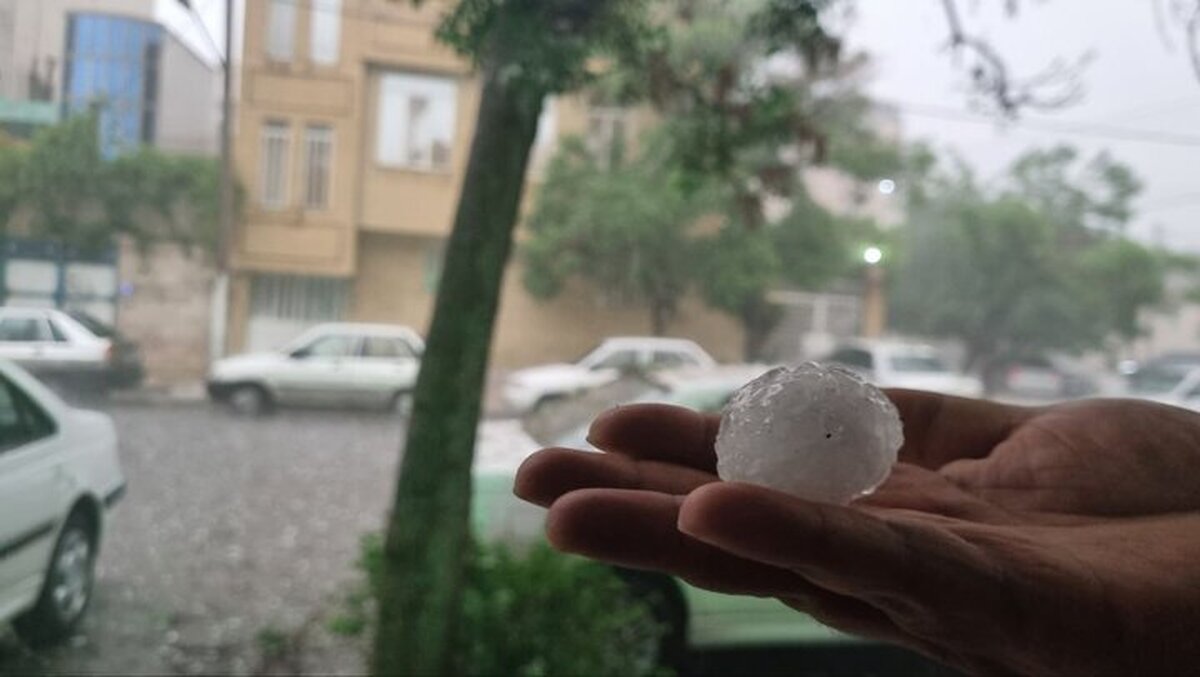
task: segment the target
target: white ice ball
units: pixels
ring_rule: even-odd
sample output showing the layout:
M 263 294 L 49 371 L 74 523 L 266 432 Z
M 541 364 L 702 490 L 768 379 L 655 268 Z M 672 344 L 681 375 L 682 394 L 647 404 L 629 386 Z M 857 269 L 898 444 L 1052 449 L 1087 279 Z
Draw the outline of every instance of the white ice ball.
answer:
M 888 477 L 904 438 L 897 408 L 880 390 L 846 369 L 809 362 L 797 365 L 776 368 L 760 376 L 736 392 L 724 411 L 715 445 L 718 475 L 725 480 L 751 482 L 794 494 L 807 500 L 844 504 L 873 490 Z

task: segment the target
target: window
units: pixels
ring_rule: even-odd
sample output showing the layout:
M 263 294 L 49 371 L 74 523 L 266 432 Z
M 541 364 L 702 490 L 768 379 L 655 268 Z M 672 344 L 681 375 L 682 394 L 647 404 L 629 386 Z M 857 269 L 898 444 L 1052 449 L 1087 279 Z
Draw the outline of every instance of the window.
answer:
M 52 337 L 44 319 L 36 317 L 7 317 L 0 320 L 0 341 L 25 343 L 50 341 Z
M 284 122 L 269 122 L 263 127 L 262 142 L 262 186 L 261 203 L 264 208 L 273 209 L 283 208 L 287 202 L 287 175 L 289 144 L 289 126 Z
M 333 137 L 333 129 L 325 125 L 309 125 L 305 131 L 305 183 L 304 206 L 309 209 L 326 209 L 329 205 L 329 199 Z
M 368 358 L 381 359 L 399 359 L 415 357 L 415 353 L 407 342 L 398 337 L 372 336 L 365 339 L 364 356 Z
M 587 148 L 602 166 L 609 167 L 619 164 L 624 154 L 627 138 L 628 112 L 625 108 L 611 107 L 596 107 L 589 110 L 586 142 Z
M 80 12 L 71 14 L 68 19 L 63 91 L 65 109 L 69 113 L 84 112 L 101 103 L 97 127 L 101 152 L 108 158 L 155 141 L 157 133 L 160 64 L 163 46 L 163 29 L 154 23 L 113 15 Z
M 341 0 L 311 0 L 311 7 L 312 13 L 310 25 L 311 29 L 310 42 L 310 58 L 315 63 L 327 65 L 334 64 L 338 61 L 340 46 L 341 18 Z
M 890 363 L 893 370 L 899 372 L 936 372 L 943 373 L 951 371 L 938 357 L 931 355 L 898 355 L 890 358 Z
M 267 45 L 267 54 L 271 59 L 279 61 L 291 61 L 293 57 L 294 45 L 294 38 L 296 30 L 296 7 L 299 0 L 270 0 L 269 7 Z
M 48 415 L 22 392 L 6 380 L 0 380 L 0 451 L 6 450 L 38 440 L 54 433 L 55 425 Z
M 638 355 L 637 351 L 631 350 L 619 350 L 602 359 L 593 366 L 592 369 L 606 369 L 629 370 L 638 367 Z
M 380 165 L 437 171 L 447 169 L 450 162 L 457 116 L 456 83 L 448 78 L 412 74 L 388 73 L 381 77 L 380 82 L 376 140 L 376 158 Z
M 671 351 L 654 351 L 651 361 L 652 366 L 656 368 L 671 368 L 689 366 L 698 366 L 697 360 L 690 355 L 683 353 Z
M 854 348 L 845 348 L 837 351 L 830 357 L 828 361 L 855 368 L 864 369 L 871 369 L 873 365 L 872 356 L 868 351 Z
M 339 335 L 330 335 L 317 338 L 305 346 L 293 352 L 294 357 L 333 359 L 351 357 L 355 355 L 358 345 L 358 340 L 355 336 Z

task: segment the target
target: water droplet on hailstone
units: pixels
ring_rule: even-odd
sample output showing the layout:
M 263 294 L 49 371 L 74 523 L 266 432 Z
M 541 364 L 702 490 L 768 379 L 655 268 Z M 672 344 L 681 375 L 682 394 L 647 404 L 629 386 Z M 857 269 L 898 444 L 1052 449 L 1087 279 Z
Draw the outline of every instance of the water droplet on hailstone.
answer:
M 775 368 L 740 389 L 725 408 L 716 441 L 718 475 L 725 480 L 750 482 L 781 490 L 809 500 L 842 504 L 872 491 L 888 477 L 904 437 L 897 407 L 877 388 L 845 368 L 808 363 Z

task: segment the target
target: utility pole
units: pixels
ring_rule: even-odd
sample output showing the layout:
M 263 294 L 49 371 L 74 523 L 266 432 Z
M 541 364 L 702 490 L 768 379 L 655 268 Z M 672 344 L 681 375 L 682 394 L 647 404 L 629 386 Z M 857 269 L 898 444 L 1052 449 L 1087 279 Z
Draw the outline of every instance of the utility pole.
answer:
M 228 306 L 230 278 L 229 267 L 236 213 L 232 150 L 232 124 L 233 112 L 232 91 L 233 69 L 233 21 L 235 0 L 225 0 L 224 15 L 224 47 L 218 47 L 202 18 L 195 9 L 190 0 L 176 0 L 179 4 L 187 10 L 211 46 L 218 52 L 222 70 L 222 91 L 219 160 L 219 206 L 215 258 L 217 273 L 214 282 L 211 304 L 209 348 L 211 360 L 223 357 L 226 350 Z
M 232 91 L 233 69 L 233 22 L 234 0 L 225 0 L 224 30 L 225 34 L 223 64 L 222 101 L 220 144 L 220 205 L 216 256 L 217 270 L 212 307 L 210 350 L 212 359 L 223 357 L 226 350 L 229 291 L 230 283 L 229 262 L 235 223 L 235 204 L 232 150 L 232 120 L 233 114 Z

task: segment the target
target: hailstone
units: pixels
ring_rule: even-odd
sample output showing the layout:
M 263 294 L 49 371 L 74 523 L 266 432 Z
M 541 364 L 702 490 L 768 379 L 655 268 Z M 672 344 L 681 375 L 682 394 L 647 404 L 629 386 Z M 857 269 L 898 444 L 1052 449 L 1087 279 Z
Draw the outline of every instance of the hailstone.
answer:
M 725 480 L 751 482 L 787 492 L 805 499 L 842 505 L 873 490 L 888 477 L 904 438 L 897 408 L 880 390 L 846 369 L 809 362 L 770 370 L 736 392 L 724 410 L 715 445 L 718 475 Z

